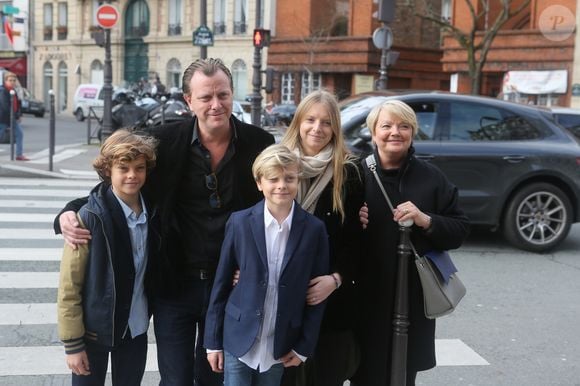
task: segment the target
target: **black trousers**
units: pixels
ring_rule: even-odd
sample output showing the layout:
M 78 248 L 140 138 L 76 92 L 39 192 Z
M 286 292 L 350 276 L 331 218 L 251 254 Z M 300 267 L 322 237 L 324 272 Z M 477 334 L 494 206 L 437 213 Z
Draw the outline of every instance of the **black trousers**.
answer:
M 353 333 L 351 330 L 342 330 L 340 331 L 321 331 L 317 344 L 315 354 L 303 364 L 297 367 L 286 368 L 284 374 L 281 385 L 284 386 L 342 386 L 355 372 L 358 366 L 360 359 L 360 350 Z
M 111 373 L 112 385 L 123 386 L 140 386 L 145 369 L 147 354 L 147 334 L 145 333 L 134 338 L 128 337 L 122 340 L 119 346 L 112 349 L 90 342 L 86 342 L 86 351 L 89 362 L 90 375 L 78 375 L 72 374 L 72 386 L 104 386 L 110 352 L 111 360 Z

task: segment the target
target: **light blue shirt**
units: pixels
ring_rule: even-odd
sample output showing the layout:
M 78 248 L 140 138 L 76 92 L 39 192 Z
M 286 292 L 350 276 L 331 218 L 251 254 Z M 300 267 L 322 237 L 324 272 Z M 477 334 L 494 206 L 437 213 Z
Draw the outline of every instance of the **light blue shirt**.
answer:
M 147 262 L 147 239 L 148 229 L 147 220 L 148 216 L 145 204 L 141 194 L 140 196 L 142 211 L 139 216 L 126 204 L 116 195 L 115 195 L 121 206 L 127 222 L 131 242 L 135 275 L 134 285 L 128 324 L 132 338 L 147 332 L 149 325 L 148 302 L 145 292 L 144 281 Z M 127 333 L 125 331 L 123 336 Z

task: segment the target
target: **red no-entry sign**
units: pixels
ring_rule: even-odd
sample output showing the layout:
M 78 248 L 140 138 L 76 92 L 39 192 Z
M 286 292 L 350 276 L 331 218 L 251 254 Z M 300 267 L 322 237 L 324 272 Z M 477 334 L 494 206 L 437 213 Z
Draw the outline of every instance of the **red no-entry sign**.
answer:
M 97 22 L 100 27 L 107 29 L 109 29 L 115 26 L 119 18 L 119 13 L 116 7 L 109 4 L 103 4 L 97 9 L 96 16 Z

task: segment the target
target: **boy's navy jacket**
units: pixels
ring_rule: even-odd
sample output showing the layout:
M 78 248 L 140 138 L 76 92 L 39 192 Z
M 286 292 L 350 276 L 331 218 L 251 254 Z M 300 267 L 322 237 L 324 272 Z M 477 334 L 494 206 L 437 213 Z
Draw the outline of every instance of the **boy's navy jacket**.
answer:
M 265 237 L 264 214 L 265 200 L 252 207 L 232 214 L 226 226 L 226 232 L 206 319 L 204 344 L 207 349 L 224 350 L 239 358 L 248 352 L 258 337 L 264 312 L 264 304 L 268 282 L 268 266 Z M 295 204 L 290 233 L 280 272 L 278 292 L 278 312 L 276 316 L 273 358 L 278 359 L 292 350 L 304 356 L 310 357 L 314 351 L 325 306 L 325 302 L 315 306 L 306 306 L 306 294 L 310 279 L 329 273 L 328 239 L 324 223 Z M 234 270 L 240 269 L 239 282 L 234 287 L 232 281 Z
M 82 293 L 82 320 L 86 338 L 93 340 L 103 345 L 111 347 L 118 345 L 127 326 L 132 298 L 135 274 L 132 249 L 127 222 L 123 211 L 109 184 L 101 183 L 92 190 L 87 204 L 77 213 L 85 227 L 91 231 L 92 237 L 86 263 Z M 145 278 L 145 288 L 148 298 L 150 289 L 150 268 L 160 242 L 160 237 L 155 209 L 148 204 L 148 262 Z M 59 325 L 59 334 L 71 343 L 84 337 L 78 335 L 77 328 L 68 323 Z M 63 292 L 59 291 L 59 298 L 64 295 L 68 300 L 71 295 L 69 283 L 61 284 Z M 77 320 L 72 313 L 78 310 L 62 309 L 59 303 L 59 314 L 67 315 L 67 319 Z

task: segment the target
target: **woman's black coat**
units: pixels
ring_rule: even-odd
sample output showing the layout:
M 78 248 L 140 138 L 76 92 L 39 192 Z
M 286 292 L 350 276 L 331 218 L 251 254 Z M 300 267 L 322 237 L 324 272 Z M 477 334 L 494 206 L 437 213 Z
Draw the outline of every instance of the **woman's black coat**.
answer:
M 389 385 L 391 356 L 392 318 L 395 294 L 397 267 L 397 247 L 399 236 L 398 227 L 374 176 L 363 159 L 365 186 L 365 197 L 369 210 L 369 223 L 365 236 L 366 253 L 361 273 L 359 300 L 362 308 L 360 325 L 358 329 L 362 347 L 362 360 L 356 379 L 356 385 Z M 428 232 L 416 226 L 412 228 L 412 241 L 419 254 L 432 250 L 449 250 L 459 248 L 468 234 L 470 224 L 458 205 L 457 188 L 451 184 L 439 169 L 430 164 L 415 158 L 411 147 L 407 160 L 398 172 L 389 178 L 386 172 L 380 168 L 380 161 L 376 152 L 377 170 L 382 181 L 387 182 L 386 187 L 394 206 L 406 201 L 411 201 L 423 212 L 432 217 L 432 224 Z M 409 271 L 409 317 L 407 370 L 412 371 L 426 370 L 435 366 L 435 321 L 425 318 L 422 291 L 414 262 L 410 260 Z

